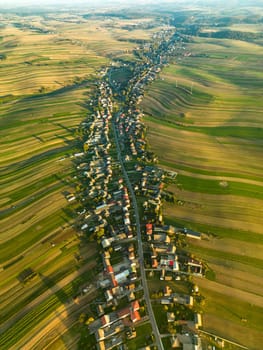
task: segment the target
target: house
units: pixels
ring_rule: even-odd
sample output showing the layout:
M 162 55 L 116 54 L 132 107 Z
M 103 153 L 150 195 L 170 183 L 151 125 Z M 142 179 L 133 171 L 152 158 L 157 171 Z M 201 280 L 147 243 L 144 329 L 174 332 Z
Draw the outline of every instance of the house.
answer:
M 110 252 L 106 250 L 105 250 L 103 254 L 105 256 L 103 257 L 109 259 L 110 257 Z
M 130 307 L 127 307 L 122 309 L 118 311 L 117 310 L 117 315 L 119 319 L 125 318 L 126 317 L 130 315 Z
M 110 350 L 117 347 L 119 345 L 123 343 L 123 340 L 121 336 L 118 337 L 114 336 L 116 337 L 111 337 L 111 338 L 105 341 L 105 350 Z
M 135 300 L 133 303 L 132 301 L 131 308 L 133 311 L 138 311 L 140 307 L 138 300 Z
M 100 328 L 95 332 L 95 336 L 97 341 L 101 341 L 101 340 L 105 339 L 104 336 L 104 330 Z
M 125 217 L 124 220 L 124 224 L 126 225 L 130 225 L 131 224 L 130 219 L 129 217 Z
M 101 242 L 103 249 L 107 248 L 111 246 L 111 243 L 116 239 L 113 237 L 109 237 L 111 238 L 103 238 Z
M 97 343 L 97 349 L 100 350 L 105 350 L 106 348 L 105 349 L 105 345 L 104 341 L 99 341 L 101 342 Z
M 102 305 L 100 304 L 98 305 L 97 306 L 97 310 L 98 316 L 102 316 L 104 313 L 104 309 Z
M 136 272 L 131 272 L 130 275 L 130 280 L 133 281 L 137 279 L 137 275 Z
M 111 324 L 110 317 L 109 315 L 103 315 L 100 320 L 101 320 L 101 325 L 102 327 L 106 327 L 110 325 Z
M 106 268 L 107 273 L 112 274 L 114 273 L 113 267 L 110 265 L 109 264 Z
M 158 254 L 158 252 L 156 248 L 154 247 L 152 246 L 154 245 L 151 245 L 152 251 L 151 258 L 157 258 Z
M 95 333 L 95 338 L 96 336 L 97 341 L 101 341 L 109 338 L 116 334 L 117 334 L 123 330 L 124 326 L 122 322 L 120 321 L 118 322 L 116 322 L 110 326 L 106 328 L 102 328 L 98 329 Z
M 140 321 L 141 317 L 138 311 L 131 311 L 130 317 L 132 322 L 134 323 Z
M 103 210 L 108 209 L 108 205 L 107 204 L 104 204 L 97 206 L 95 210 L 95 214 L 98 214 L 102 212 Z
M 126 288 L 131 291 L 132 289 L 133 291 L 136 287 L 134 283 L 130 283 L 132 284 L 129 284 Z
M 165 298 L 166 296 L 170 296 L 172 292 L 172 290 L 167 284 L 164 288 L 164 294 Z
M 112 288 L 111 291 L 112 295 L 115 296 L 120 296 L 122 294 L 123 288 L 119 286 L 116 286 Z
M 135 300 L 136 296 L 135 298 L 135 295 L 133 291 L 129 293 L 128 296 L 128 300 L 131 301 Z
M 168 305 L 172 303 L 172 299 L 168 298 L 162 298 L 161 300 L 161 304 L 164 305 Z
M 175 260 L 173 263 L 173 271 L 179 271 L 179 266 L 178 261 Z
M 192 337 L 188 334 L 178 334 L 177 336 L 181 344 L 182 342 L 183 346 L 183 350 L 195 350 L 193 341 Z
M 110 284 L 111 284 L 109 279 L 104 279 L 106 280 L 99 281 L 99 284 L 101 288 L 106 288 L 110 286 Z
M 136 273 L 137 271 L 136 267 L 136 263 L 132 263 L 131 266 L 131 273 Z
M 168 235 L 164 234 L 154 234 L 153 236 L 153 240 L 159 242 L 163 242 L 169 244 L 170 242 L 170 237 Z
M 186 295 L 181 295 L 174 293 L 173 294 L 173 301 L 179 304 L 180 304 L 188 306 L 193 306 L 193 301 L 194 301 L 192 296 Z
M 167 253 L 170 254 L 174 254 L 175 256 L 176 252 L 176 246 L 172 244 L 170 244 L 167 248 Z
M 128 252 L 133 252 L 134 250 L 134 245 L 131 243 L 128 248 Z
M 118 235 L 117 233 L 116 239 L 119 240 L 126 239 L 127 237 L 128 236 L 124 233 L 119 233 Z
M 126 282 L 129 276 L 130 272 L 128 269 L 125 270 L 115 275 L 115 278 L 118 284 Z
M 153 227 L 153 224 L 151 223 L 147 223 L 146 226 L 146 234 L 148 235 L 152 235 L 153 229 L 152 231 Z
M 166 275 L 164 279 L 166 281 L 172 281 L 173 277 L 169 275 L 168 276 Z
M 88 228 L 88 224 L 84 224 L 81 226 L 81 230 L 84 230 Z
M 118 283 L 116 279 L 115 278 L 114 274 L 110 274 L 111 282 L 113 287 L 117 287 L 118 285 Z
M 190 238 L 195 239 L 201 240 L 201 233 L 187 230 L 186 235 L 186 237 Z
M 187 263 L 188 266 L 191 273 L 199 275 L 201 275 L 203 270 L 202 262 L 195 259 L 189 259 Z
M 157 268 L 158 266 L 158 262 L 156 258 L 153 258 L 152 261 L 152 268 Z
M 166 232 L 170 234 L 174 234 L 175 232 L 175 227 L 170 225 L 167 225 L 162 228 L 166 231 Z
M 167 322 L 174 322 L 175 320 L 175 316 L 174 312 L 167 312 Z
M 105 293 L 105 297 L 107 302 L 111 301 L 112 299 L 113 301 L 113 296 L 111 290 L 106 290 Z
M 181 345 L 179 340 L 177 336 L 172 336 L 170 340 L 171 340 L 171 346 L 173 349 L 178 348 L 180 348 Z
M 129 252 L 129 260 L 134 260 L 135 259 L 135 255 L 133 251 L 131 252 Z
M 170 260 L 168 256 L 168 258 L 162 257 L 160 261 L 160 266 L 164 268 L 169 268 L 173 270 L 174 271 L 179 271 L 179 265 L 177 261 L 178 260 L 171 259 Z
M 198 329 L 200 328 L 198 327 L 202 327 L 202 317 L 200 313 L 195 313 L 194 316 L 195 328 Z
M 136 337 L 137 336 L 136 329 L 134 328 L 130 328 L 126 331 L 125 335 L 126 334 L 127 339 L 132 339 Z

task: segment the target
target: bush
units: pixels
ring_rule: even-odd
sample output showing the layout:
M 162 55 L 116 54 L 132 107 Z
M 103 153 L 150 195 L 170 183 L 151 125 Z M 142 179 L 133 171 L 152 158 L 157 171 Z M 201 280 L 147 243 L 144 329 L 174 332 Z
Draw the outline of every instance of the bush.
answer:
M 205 277 L 210 280 L 213 281 L 215 281 L 216 277 L 216 276 L 215 272 L 211 270 L 207 270 L 205 274 Z

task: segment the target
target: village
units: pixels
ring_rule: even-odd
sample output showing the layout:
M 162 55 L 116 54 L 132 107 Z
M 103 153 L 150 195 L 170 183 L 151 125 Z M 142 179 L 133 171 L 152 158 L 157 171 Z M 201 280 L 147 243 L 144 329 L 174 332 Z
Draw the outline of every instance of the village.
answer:
M 89 319 L 87 333 L 96 339 L 96 350 L 135 349 L 138 329 L 146 324 L 153 330 L 144 336 L 142 349 L 165 349 L 162 338 L 166 338 L 171 349 L 202 350 L 201 340 L 198 329 L 202 326 L 202 297 L 199 292 L 199 288 L 191 282 L 191 276 L 196 275 L 201 276 L 205 275 L 205 267 L 200 259 L 190 255 L 185 249 L 187 239 L 201 239 L 201 234 L 181 227 L 166 225 L 162 213 L 163 198 L 169 197 L 165 190 L 165 183 L 176 179 L 177 173 L 157 167 L 157 158 L 148 148 L 145 127 L 142 121 L 143 115 L 138 106 L 142 97 L 144 86 L 155 78 L 167 59 L 169 51 L 174 52 L 174 43 L 179 37 L 172 36 L 170 41 L 165 41 L 168 33 L 161 33 L 159 37 L 160 43 L 158 50 L 148 50 L 148 63 L 135 71 L 134 77 L 130 80 L 124 107 L 118 108 L 111 89 L 119 89 L 115 82 L 109 81 L 107 72 L 98 84 L 96 94 L 90 102 L 92 112 L 80 126 L 83 143 L 83 152 L 74 155 L 77 168 L 77 177 L 82 183 L 81 195 L 69 194 L 68 201 L 79 200 L 81 206 L 78 212 L 77 224 L 80 234 L 97 240 L 103 268 L 98 275 L 96 284 L 100 294 L 99 300 L 96 304 L 96 313 Z M 159 289 L 154 291 L 148 289 L 148 280 L 153 280 Z M 160 328 L 160 319 L 164 321 Z M 182 288 L 188 293 L 181 293 Z M 176 285 L 181 286 L 177 291 Z

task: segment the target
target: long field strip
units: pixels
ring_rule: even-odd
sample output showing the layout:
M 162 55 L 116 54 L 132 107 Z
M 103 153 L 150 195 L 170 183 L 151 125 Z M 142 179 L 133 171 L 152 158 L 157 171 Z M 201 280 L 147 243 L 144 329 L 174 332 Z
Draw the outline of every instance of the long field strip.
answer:
M 179 224 L 205 233 L 204 239 L 197 242 L 193 241 L 189 242 L 189 249 L 197 256 L 207 262 L 210 269 L 214 271 L 213 281 L 197 280 L 206 298 L 204 328 L 217 334 L 241 343 L 252 349 L 261 349 L 263 298 L 262 285 L 263 251 L 263 193 L 262 166 L 263 132 L 262 124 L 263 102 L 263 73 L 259 68 L 263 63 L 263 47 L 257 44 L 231 40 L 204 38 L 195 38 L 192 43 L 185 44 L 186 55 L 181 55 L 176 63 L 165 68 L 158 80 L 148 87 L 142 105 L 145 115 L 151 149 L 158 155 L 160 164 L 165 167 L 178 172 L 176 183 L 167 188 L 175 194 L 176 204 L 165 204 L 164 213 L 171 223 Z
M 1 17 L 0 40 L 0 134 L 1 141 L 0 152 L 0 163 L 1 171 L 0 190 L 1 194 L 0 209 L 1 224 L 0 233 L 0 296 L 1 300 L 0 313 L 0 349 L 35 349 L 76 348 L 79 335 L 74 328 L 85 305 L 74 305 L 73 299 L 90 280 L 93 275 L 91 271 L 96 263 L 95 246 L 80 240 L 74 227 L 77 203 L 69 204 L 66 198 L 67 194 L 76 192 L 76 185 L 74 181 L 74 154 L 82 151 L 78 143 L 78 127 L 89 112 L 88 105 L 91 90 L 102 67 L 108 64 L 110 60 L 118 55 L 132 57 L 132 49 L 138 44 L 128 41 L 128 30 L 124 28 L 127 23 L 131 24 L 137 20 L 87 19 L 81 15 L 72 15 L 60 13 L 46 13 L 45 16 L 26 16 L 10 15 Z M 30 281 L 23 283 L 18 280 L 18 275 L 28 267 L 37 274 Z M 133 39 L 138 38 L 143 33 L 139 30 L 133 32 Z M 151 36 L 151 31 L 145 31 L 144 38 Z M 83 267 L 76 257 L 81 257 Z

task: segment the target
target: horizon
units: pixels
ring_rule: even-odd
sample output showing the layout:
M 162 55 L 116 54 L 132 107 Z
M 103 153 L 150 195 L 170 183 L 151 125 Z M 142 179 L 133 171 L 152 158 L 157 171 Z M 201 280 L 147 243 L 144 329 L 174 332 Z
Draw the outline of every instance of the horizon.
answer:
M 9 8 L 30 6 L 39 8 L 52 7 L 56 8 L 62 6 L 66 6 L 72 8 L 80 6 L 96 8 L 101 7 L 118 6 L 135 6 L 142 5 L 140 6 L 155 5 L 173 5 L 198 6 L 204 7 L 214 5 L 212 6 L 218 5 L 226 7 L 239 6 L 257 6 L 263 3 L 259 0 L 229 0 L 227 3 L 223 0 L 192 0 L 194 1 L 186 0 L 163 0 L 165 1 L 159 0 L 96 0 L 98 1 L 90 0 L 77 0 L 73 3 L 69 0 L 10 0 L 5 5 L 4 3 L 0 4 L 0 9 L 3 8 L 7 9 Z

